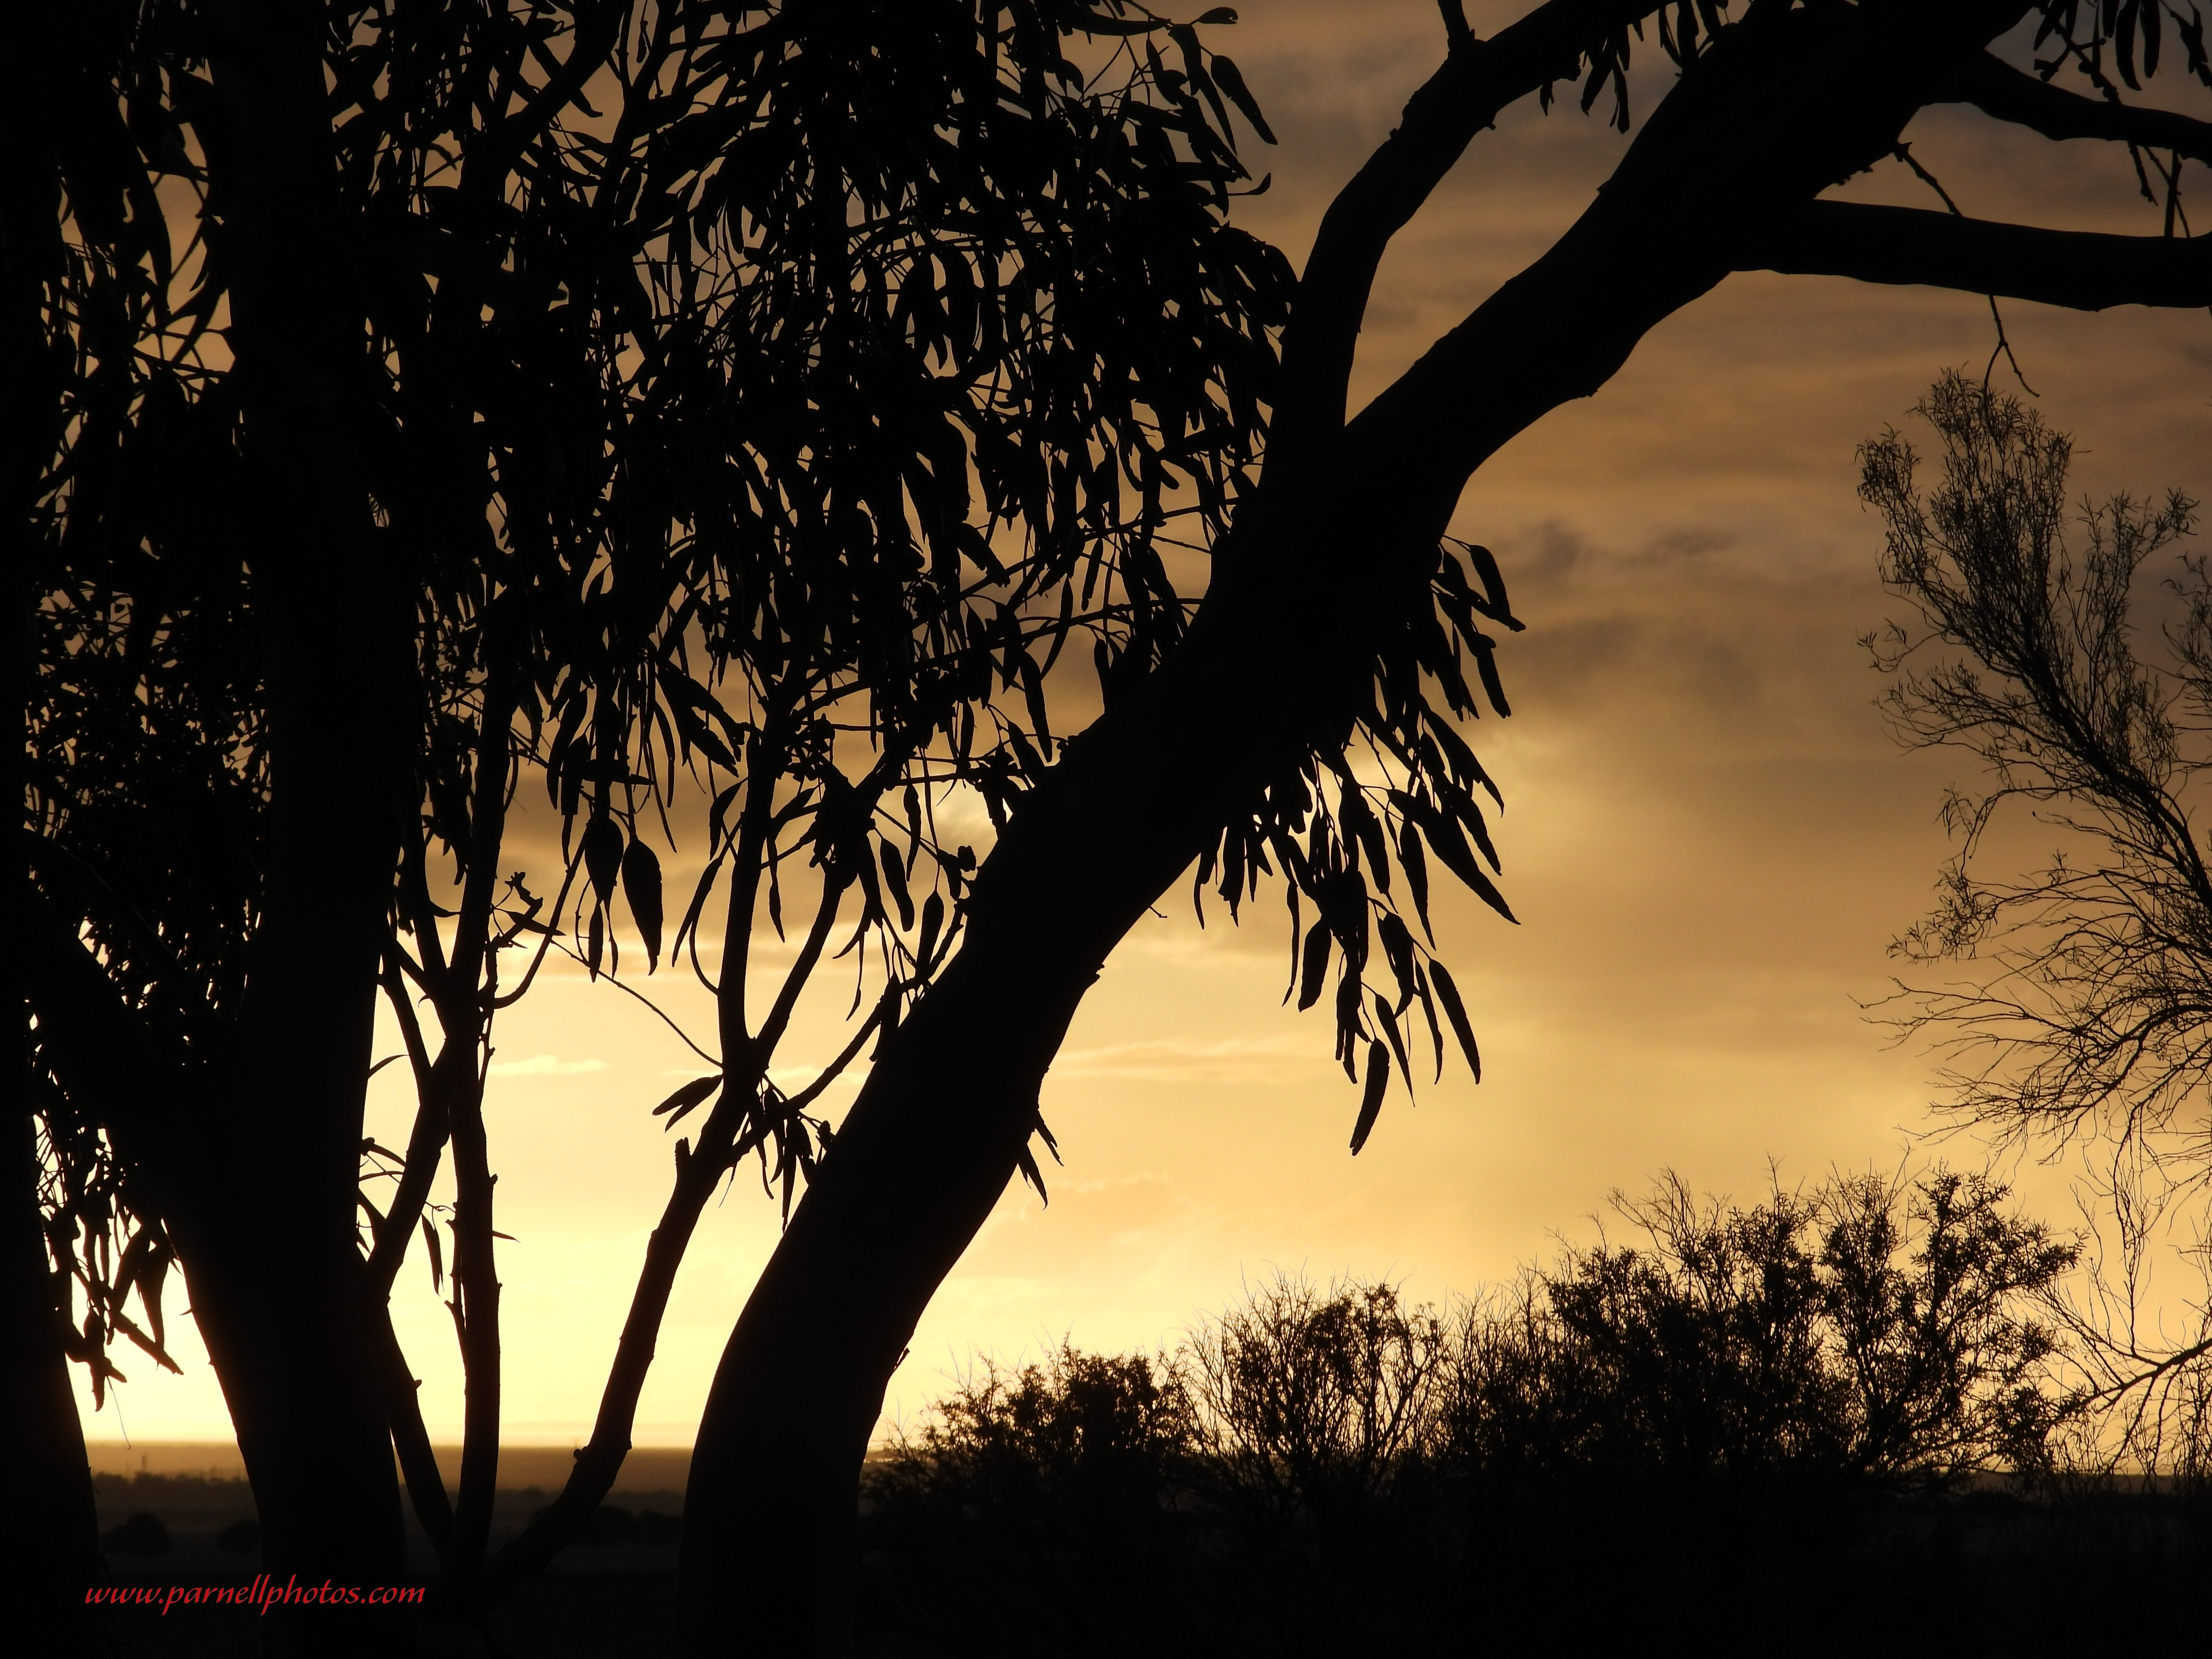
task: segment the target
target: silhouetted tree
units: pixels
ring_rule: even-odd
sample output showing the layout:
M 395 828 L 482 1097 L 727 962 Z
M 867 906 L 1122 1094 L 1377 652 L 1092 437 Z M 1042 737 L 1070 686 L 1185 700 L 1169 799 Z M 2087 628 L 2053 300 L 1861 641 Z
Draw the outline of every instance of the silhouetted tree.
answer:
M 489 1024 L 558 938 L 599 971 L 619 891 L 655 960 L 663 933 L 658 860 L 638 830 L 690 767 L 713 789 L 714 858 L 675 940 L 729 883 L 717 1072 L 665 1103 L 672 1121 L 719 1097 L 678 1167 L 593 1439 L 569 1488 L 490 1576 L 495 1595 L 590 1521 L 618 1466 L 675 1266 L 703 1201 L 738 1158 L 757 1149 L 787 1194 L 824 1138 L 807 1104 L 946 957 L 972 852 L 937 843 L 929 815 L 944 787 L 971 785 L 1002 815 L 1012 780 L 1054 751 L 1040 682 L 1071 636 L 1091 635 L 1104 674 L 1143 672 L 1184 623 L 1155 549 L 1182 517 L 1216 525 L 1256 446 L 1282 264 L 1222 217 L 1237 163 L 1220 91 L 1128 54 L 1094 88 L 1061 54 L 1072 29 L 1129 27 L 1068 5 L 486 8 L 179 3 L 42 18 L 58 74 L 41 109 L 55 191 L 36 256 L 53 397 L 30 595 L 41 672 L 30 710 L 33 1071 L 46 1127 L 54 1249 L 92 1307 L 88 1364 L 115 1330 L 160 1346 L 160 1267 L 179 1257 L 237 1424 L 278 1572 L 388 1578 L 401 1560 L 388 1437 L 454 1590 L 477 1594 L 489 1522 L 501 1394 L 492 1176 L 480 1104 Z M 439 1480 L 384 1304 L 419 1223 L 443 1272 L 424 1200 L 449 1146 L 455 1170 L 453 1297 L 469 1388 L 459 1504 Z M 781 1029 L 854 891 L 863 939 L 881 951 L 872 1017 L 817 1085 L 788 1098 L 766 1081 Z M 404 1152 L 362 1140 L 370 1013 L 380 988 L 398 1013 L 421 1104 Z M 763 892 L 774 925 L 795 854 L 817 870 L 807 943 L 757 1024 L 744 966 Z M 525 768 L 535 768 L 564 824 L 564 865 L 549 904 L 501 862 L 507 814 Z
M 2123 302 L 2198 306 L 2212 296 L 2212 249 L 2184 238 L 2096 236 L 1818 199 L 1828 187 L 1891 156 L 1917 109 L 1956 101 L 2054 137 L 2095 136 L 2212 156 L 2212 128 L 2195 119 L 2074 95 L 1991 53 L 1990 46 L 2036 14 L 2051 64 L 2135 82 L 2154 60 L 2146 3 L 1753 3 L 1734 22 L 1713 7 L 1666 8 L 1661 39 L 1683 70 L 1591 207 L 1544 257 L 1500 289 L 1355 417 L 1345 406 L 1353 348 L 1377 261 L 1468 145 L 1510 103 L 1583 76 L 1586 107 L 1611 90 L 1623 124 L 1632 33 L 1662 8 L 1630 0 L 1554 0 L 1480 42 L 1446 0 L 1447 58 L 1326 216 L 1291 306 L 1265 474 L 1232 512 L 1193 622 L 1154 672 L 1122 689 L 1020 799 L 969 892 L 963 946 L 877 1054 L 875 1065 L 736 1327 L 708 1400 L 687 1504 L 683 1617 L 693 1648 L 835 1646 L 855 1473 L 886 1380 L 925 1306 L 1026 1152 L 1041 1081 L 1079 1002 L 1116 942 L 1193 862 L 1233 901 L 1278 872 L 1321 913 L 1299 948 L 1300 1001 L 1317 1000 L 1336 962 L 1338 1054 L 1365 1083 L 1353 1145 L 1370 1133 L 1416 1001 L 1469 1034 L 1450 984 L 1387 901 L 1391 882 L 1420 909 L 1431 854 L 1499 908 L 1475 795 L 1483 776 L 1450 718 L 1474 707 L 1462 673 L 1468 657 L 1502 711 L 1484 619 L 1512 625 L 1482 556 L 1474 583 L 1441 539 L 1462 484 L 1499 447 L 1561 403 L 1596 392 L 1648 330 L 1742 268 L 1929 283 L 2094 309 Z M 2192 73 L 2208 78 L 2195 12 L 2174 20 Z M 740 1634 L 725 1617 L 732 1596 L 764 1612 Z
M 2148 562 L 2193 531 L 2197 504 L 2182 496 L 2069 502 L 2071 441 L 2019 401 L 1948 372 L 1918 407 L 1942 443 L 1942 478 L 1923 495 L 1913 446 L 1894 431 L 1863 447 L 1862 494 L 1887 525 L 1883 579 L 1920 612 L 1918 629 L 1893 629 L 1875 658 L 1894 678 L 1882 704 L 1901 743 L 1964 748 L 1987 766 L 1987 782 L 1948 794 L 1942 816 L 1960 848 L 1942 874 L 1938 908 L 1893 947 L 1910 962 L 1984 963 L 1978 986 L 1911 992 L 1901 1029 L 1936 1037 L 1969 1063 L 1948 1073 L 1945 1110 L 2017 1145 L 2100 1144 L 2100 1218 L 2117 1233 L 2118 1279 L 2100 1273 L 2069 1310 L 2078 1354 L 2118 1431 L 2109 1449 L 2148 1466 L 2204 1471 L 2212 1373 L 2212 1307 L 2198 1307 L 2199 1328 L 2179 1339 L 2144 1328 L 2138 1309 L 2147 1254 L 2164 1227 L 2178 1224 L 2203 1255 L 2212 1185 L 2212 875 L 2190 794 L 2212 759 L 2203 739 L 2212 702 L 2212 579 L 2202 557 L 2183 555 L 2166 586 L 2179 605 L 2155 655 L 2138 647 L 2136 579 Z M 2050 866 L 2022 875 L 1992 872 L 1984 839 L 2004 807 L 2021 802 L 2066 837 Z M 1957 653 L 1912 667 L 1907 659 Z
M 938 824 L 948 797 L 979 798 L 994 824 L 1058 750 L 1043 683 L 1073 643 L 1107 684 L 1146 672 L 1185 623 L 1161 553 L 1217 532 L 1230 496 L 1248 485 L 1288 273 L 1277 254 L 1224 223 L 1227 187 L 1241 177 L 1222 100 L 1202 106 L 1157 57 L 1120 52 L 1087 85 L 1060 55 L 1064 30 L 1127 32 L 1078 9 L 935 8 L 800 12 L 807 30 L 758 66 L 750 143 L 781 168 L 733 168 L 702 190 L 702 204 L 743 216 L 749 241 L 714 251 L 728 294 L 714 348 L 735 400 L 696 418 L 702 494 L 656 639 L 654 713 L 623 722 L 641 773 L 666 781 L 688 763 L 709 794 L 708 861 L 673 940 L 717 1000 L 710 1073 L 659 1105 L 670 1127 L 702 1110 L 695 1139 L 686 1139 L 596 1431 L 574 1481 L 509 1564 L 525 1571 L 559 1538 L 553 1523 L 597 1500 L 613 1477 L 678 1261 L 707 1198 L 749 1153 L 786 1208 L 830 1143 L 815 1102 L 889 1031 L 955 951 L 976 854 Z M 844 932 L 856 1015 L 842 1051 L 801 1087 L 781 1089 L 768 1075 L 794 1009 Z M 763 919 L 781 937 L 790 897 L 810 911 L 781 976 L 754 950 Z M 720 932 L 716 974 L 702 967 L 698 942 Z

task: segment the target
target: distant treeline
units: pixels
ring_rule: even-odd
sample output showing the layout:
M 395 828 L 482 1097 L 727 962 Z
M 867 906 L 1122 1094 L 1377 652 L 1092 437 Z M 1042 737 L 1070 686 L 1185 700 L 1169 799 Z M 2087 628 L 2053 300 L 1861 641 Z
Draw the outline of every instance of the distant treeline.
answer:
M 2194 1625 L 2194 1598 L 2172 1593 L 2202 1567 L 2211 1533 L 2202 1456 L 2155 1491 L 2094 1473 L 2080 1454 L 2093 1425 L 2039 1310 L 2076 1249 L 2008 1209 L 2001 1185 L 1942 1170 L 1910 1183 L 1848 1177 L 1747 1209 L 1698 1200 L 1671 1177 L 1623 1211 L 1637 1239 L 1570 1250 L 1502 1291 L 1445 1312 L 1407 1305 L 1389 1284 L 1277 1279 L 1164 1353 L 1109 1358 L 1064 1348 L 1016 1371 L 984 1361 L 892 1455 L 872 1464 L 864 1505 L 868 1620 L 885 1650 L 1079 1654 L 1715 1651 L 2100 1653 Z

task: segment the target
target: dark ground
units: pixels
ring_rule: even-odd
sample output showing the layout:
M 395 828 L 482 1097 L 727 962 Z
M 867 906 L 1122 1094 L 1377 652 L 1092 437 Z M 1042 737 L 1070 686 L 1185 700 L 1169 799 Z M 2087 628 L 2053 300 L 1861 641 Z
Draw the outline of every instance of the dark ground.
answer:
M 601 1537 L 566 1551 L 553 1571 L 524 1589 L 493 1621 L 498 1650 L 519 1659 L 617 1659 L 668 1652 L 677 1553 L 674 1517 L 682 1510 L 681 1492 L 621 1490 L 602 1517 Z M 244 1481 L 186 1475 L 95 1476 L 107 1557 L 118 1585 L 220 1585 L 251 1583 L 261 1565 L 251 1492 Z M 140 1605 L 102 1609 L 118 1659 L 228 1659 L 258 1654 L 258 1610 L 220 1603 L 159 1608 Z M 495 1508 L 493 1548 L 515 1534 L 552 1492 L 532 1486 L 499 1492 Z M 154 1554 L 143 1552 L 146 1539 L 117 1533 L 144 1514 L 161 1522 L 167 1546 Z M 416 1583 L 428 1582 L 434 1559 L 427 1540 L 410 1522 L 410 1554 Z M 468 1651 L 466 1645 L 430 1640 L 426 1652 Z
M 2074 1659 L 2196 1651 L 2212 1618 L 2212 1575 L 2179 1514 L 2154 1498 L 2079 1503 L 2065 1513 L 1986 1490 L 1892 1513 L 1875 1543 L 1738 1537 L 1725 1545 L 1655 1536 L 1626 1547 L 1615 1528 L 1584 1529 L 1577 1542 L 1455 1571 L 1406 1561 L 1402 1576 L 1380 1563 L 1268 1562 L 1198 1542 L 1194 1560 L 1138 1562 L 1113 1546 L 1070 1552 L 1034 1528 L 1010 1554 L 957 1524 L 924 1538 L 876 1528 L 863 1567 L 861 1653 L 875 1659 L 1042 1654 L 1243 1655 L 1493 1654 L 2056 1656 Z M 601 1541 L 579 1545 L 494 1619 L 495 1650 L 518 1659 L 622 1659 L 669 1652 L 677 1548 L 665 1519 L 681 1509 L 677 1492 L 620 1492 Z M 120 1584 L 245 1584 L 260 1569 L 258 1546 L 234 1528 L 253 1518 L 245 1483 L 196 1476 L 98 1479 L 103 1529 L 153 1515 L 169 1538 L 159 1554 L 107 1552 Z M 224 1659 L 258 1653 L 258 1620 L 253 1609 L 204 1605 L 103 1610 L 118 1659 Z M 500 1492 L 495 1543 L 520 1527 L 549 1494 L 537 1487 Z M 484 1654 L 481 1644 L 428 1632 L 422 1652 Z

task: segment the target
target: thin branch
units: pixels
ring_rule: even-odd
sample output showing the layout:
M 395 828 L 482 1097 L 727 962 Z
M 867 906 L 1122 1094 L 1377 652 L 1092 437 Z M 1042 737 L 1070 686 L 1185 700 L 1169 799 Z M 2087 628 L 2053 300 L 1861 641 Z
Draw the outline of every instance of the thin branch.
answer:
M 495 1010 L 503 1009 L 519 1001 L 530 988 L 556 936 L 556 927 L 576 876 L 583 864 L 580 847 L 569 857 L 562 884 L 546 913 L 556 919 L 555 924 L 544 924 L 538 945 L 520 981 L 512 990 L 495 997 L 492 1006 Z
M 448 1566 L 453 1543 L 454 1519 L 451 1502 L 420 1414 L 419 1382 L 413 1376 L 392 1324 L 388 1303 L 380 1302 L 369 1314 L 371 1340 L 378 1347 L 391 1431 L 410 1501 L 444 1569 Z
M 637 1000 L 654 1014 L 696 1055 L 708 1065 L 720 1070 L 724 1062 L 699 1046 L 675 1020 L 650 999 L 612 973 L 601 972 L 598 979 Z M 557 949 L 581 966 L 588 966 L 586 957 L 564 940 L 553 941 Z
M 377 1229 L 366 1275 L 374 1295 L 388 1299 L 436 1173 L 451 1126 L 445 1096 L 447 1081 L 439 1070 L 445 1054 L 434 1064 L 428 1059 L 421 1028 L 406 994 L 406 982 L 397 969 L 398 946 L 388 940 L 385 988 L 400 1028 L 416 1083 L 418 1103 L 399 1183 L 384 1221 Z
M 797 1002 L 833 930 L 848 879 L 841 873 L 824 869 L 823 891 L 817 915 L 772 1007 L 752 1042 L 759 1058 L 758 1071 L 764 1072 L 767 1061 L 780 1041 Z
M 2027 381 L 2010 343 L 1996 295 L 1984 295 L 1990 311 L 1996 339 L 1983 374 L 1982 384 L 1986 390 L 1995 365 L 2001 355 L 2009 364 L 2018 382 L 2032 396 L 2039 396 Z M 1966 216 L 1933 172 L 1913 155 L 1910 145 L 1900 141 L 1893 154 L 1936 194 L 1952 216 L 1961 219 Z

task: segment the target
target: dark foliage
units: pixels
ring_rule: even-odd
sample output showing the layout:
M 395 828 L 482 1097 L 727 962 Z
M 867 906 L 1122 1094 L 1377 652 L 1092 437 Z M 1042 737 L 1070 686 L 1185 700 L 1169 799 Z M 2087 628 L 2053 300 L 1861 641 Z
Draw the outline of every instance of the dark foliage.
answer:
M 1178 72 L 1152 51 L 1094 91 L 1060 53 L 1075 9 L 884 8 L 498 9 L 418 19 L 368 5 L 331 10 L 341 313 L 360 331 L 354 396 L 368 510 L 415 611 L 414 813 L 395 896 L 395 962 L 465 1052 L 501 988 L 500 951 L 545 938 L 563 913 L 501 878 L 500 824 L 518 762 L 534 757 L 575 842 L 566 878 L 579 950 L 601 966 L 618 890 L 656 957 L 664 930 L 657 858 L 636 836 L 637 811 L 696 765 L 714 802 L 709 887 L 739 855 L 763 863 L 774 919 L 781 862 L 797 852 L 865 898 L 860 931 L 886 930 L 910 991 L 952 939 L 935 885 L 959 893 L 961 860 L 897 811 L 901 788 L 960 777 L 999 813 L 1054 745 L 1040 683 L 1075 628 L 1097 635 L 1102 672 L 1140 673 L 1178 633 L 1183 609 L 1152 550 L 1178 483 L 1215 523 L 1253 458 L 1288 276 L 1278 255 L 1221 222 L 1222 192 L 1243 173 L 1194 37 Z M 85 10 L 64 41 L 80 76 L 53 136 L 64 192 L 46 291 L 58 421 L 40 499 L 39 659 L 27 805 L 40 880 L 84 925 L 134 1011 L 176 1053 L 218 1052 L 257 918 L 270 775 L 251 584 L 226 503 L 246 488 L 222 320 L 229 296 L 225 131 L 191 4 Z M 60 1112 L 51 1152 L 88 1237 L 125 1192 L 88 1115 Z M 799 1111 L 750 1102 L 786 1186 L 813 1153 Z M 836 734 L 869 732 L 878 752 L 849 779 Z M 131 1284 L 95 1280 L 102 1343 Z M 737 845 L 741 778 L 766 833 Z
M 1175 1357 L 1107 1358 L 1066 1350 L 1014 1375 L 986 1365 L 940 1405 L 922 1433 L 875 1469 L 867 1489 L 874 1618 L 952 1651 L 981 1631 L 1077 1654 L 1176 1651 L 1326 1653 L 1409 1644 L 1471 1647 L 1535 1633 L 1569 1648 L 1632 1635 L 1673 1647 L 1722 1604 L 1745 1616 L 1848 1589 L 1867 1609 L 1916 1606 L 1948 1538 L 2000 1535 L 2019 1551 L 2052 1511 L 1998 1495 L 2047 1468 L 2049 1431 L 2073 1407 L 2055 1389 L 2034 1300 L 2071 1261 L 2071 1249 L 2006 1210 L 2002 1187 L 1941 1171 L 1909 1186 L 1851 1177 L 1745 1209 L 1697 1201 L 1673 1180 L 1622 1211 L 1643 1237 L 1575 1251 L 1449 1320 L 1404 1305 L 1390 1285 L 1278 1280 L 1198 1330 Z
M 1043 1364 L 1008 1375 L 987 1364 L 942 1405 L 917 1442 L 871 1471 L 863 1498 L 879 1595 L 915 1613 L 924 1632 L 948 1644 L 975 1640 L 989 1648 L 1044 1641 L 1054 1651 L 1086 1654 L 1139 1653 L 1157 1633 L 1193 1550 L 1206 1548 L 1188 1497 L 1197 1460 L 1195 1414 L 1180 1370 L 1164 1360 L 1085 1355 L 1065 1346 Z M 968 1560 L 1002 1565 L 1007 1574 L 982 1603 L 942 1597 L 945 1572 Z M 1096 1593 L 1107 1584 L 1149 1585 L 1152 1593 L 1118 1598 Z
M 607 1546 L 629 1544 L 636 1540 L 638 1531 L 637 1517 L 630 1511 L 615 1504 L 602 1504 L 576 1540 L 579 1544 Z
M 661 1547 L 677 1543 L 681 1534 L 681 1517 L 651 1510 L 634 1510 L 612 1504 L 601 1504 L 574 1538 L 574 1544 L 585 1547 L 647 1546 Z
M 141 1511 L 101 1535 L 102 1548 L 115 1553 L 131 1557 L 149 1558 L 167 1554 L 172 1544 L 167 1526 L 155 1514 Z
M 2203 1484 L 2212 1473 L 2212 1304 L 2199 1297 L 2194 1323 L 2156 1331 L 2140 1305 L 2153 1259 L 2212 1267 L 2212 885 L 2197 793 L 2212 759 L 2212 574 L 2203 555 L 2183 552 L 2166 568 L 2162 630 L 2136 625 L 2151 599 L 2141 577 L 2196 528 L 2197 504 L 2184 495 L 2069 501 L 2073 441 L 2031 408 L 1948 371 L 1917 408 L 1940 443 L 1940 479 L 1923 493 L 1915 447 L 1894 430 L 1862 447 L 1862 495 L 1887 526 L 1884 580 L 1919 616 L 1874 642 L 1876 664 L 1893 677 L 1881 704 L 1901 744 L 1962 750 L 1980 763 L 1979 781 L 1948 790 L 1942 815 L 1959 848 L 1940 876 L 1937 908 L 1892 945 L 1910 963 L 1966 966 L 1966 981 L 1907 988 L 1884 1010 L 1903 1033 L 1935 1039 L 1951 1054 L 1943 1109 L 2006 1143 L 2087 1149 L 2093 1218 L 2108 1249 L 2100 1270 L 2061 1311 L 2090 1389 L 2111 1411 L 2110 1456 Z M 2044 867 L 2013 871 L 1985 845 L 1991 826 L 2026 808 L 2057 845 Z
M 2005 1189 L 1978 1177 L 1938 1171 L 1903 1190 L 1874 1176 L 1837 1179 L 1808 1199 L 1784 1193 L 1749 1211 L 1701 1205 L 1670 1178 L 1650 1200 L 1620 1206 L 1646 1235 L 1643 1246 L 1571 1252 L 1489 1314 L 1465 1322 L 1444 1439 L 1474 1478 L 1511 1481 L 1521 1469 L 1620 1469 L 1694 1492 L 1712 1478 L 1751 1492 L 1764 1485 L 1904 1491 L 1952 1485 L 1977 1471 L 2041 1468 L 2050 1433 L 2070 1407 L 2048 1390 L 2055 1338 L 2037 1319 L 2038 1299 L 2075 1260 L 2075 1248 L 2003 1209 Z

